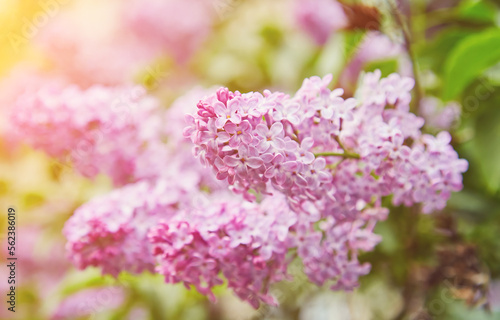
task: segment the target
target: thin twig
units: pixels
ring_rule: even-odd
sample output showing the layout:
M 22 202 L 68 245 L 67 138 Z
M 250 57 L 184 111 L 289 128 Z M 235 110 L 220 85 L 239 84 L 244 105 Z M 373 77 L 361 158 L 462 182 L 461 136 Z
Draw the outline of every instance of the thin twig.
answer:
M 360 155 L 359 155 L 355 153 L 351 153 L 347 152 L 343 153 L 331 152 L 322 152 L 320 153 L 314 153 L 315 157 L 324 156 L 322 157 L 329 156 L 336 156 L 340 157 L 356 159 L 360 159 Z
M 387 0 L 395 19 L 402 31 L 405 43 L 405 47 L 412 63 L 412 68 L 414 76 L 415 84 L 414 90 L 415 94 L 415 98 L 410 108 L 413 113 L 417 113 L 423 94 L 421 83 L 419 75 L 418 64 L 417 60 L 412 43 L 412 35 L 409 27 L 407 23 L 405 23 L 404 17 L 398 8 L 389 0 Z

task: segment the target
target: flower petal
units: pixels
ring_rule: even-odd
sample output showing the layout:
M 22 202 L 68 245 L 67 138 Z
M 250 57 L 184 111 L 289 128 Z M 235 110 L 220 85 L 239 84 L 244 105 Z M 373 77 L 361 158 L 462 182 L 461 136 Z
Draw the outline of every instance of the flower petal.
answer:
M 251 157 L 247 159 L 246 159 L 245 163 L 247 166 L 255 169 L 261 167 L 263 164 L 264 163 L 262 159 L 255 157 Z
M 225 156 L 223 160 L 225 165 L 232 167 L 236 167 L 240 162 L 240 160 L 234 156 Z
M 259 136 L 265 138 L 267 137 L 267 134 L 269 130 L 267 126 L 263 124 L 259 124 L 255 129 L 255 133 Z
M 283 131 L 283 126 L 281 122 L 277 122 L 273 124 L 270 129 L 269 132 L 272 137 L 274 137 L 281 134 Z
M 293 171 L 297 170 L 298 166 L 297 162 L 295 161 L 287 161 L 282 164 L 282 168 L 287 171 Z

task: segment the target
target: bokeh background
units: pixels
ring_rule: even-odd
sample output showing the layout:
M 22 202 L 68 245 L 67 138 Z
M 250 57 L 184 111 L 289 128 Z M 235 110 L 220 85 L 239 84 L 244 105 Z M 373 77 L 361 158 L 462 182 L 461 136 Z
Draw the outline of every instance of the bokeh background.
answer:
M 2 218 L 0 222 L 1 249 L 0 288 L 3 301 L 6 296 L 8 268 L 4 267 L 7 207 L 14 206 L 17 210 L 18 234 L 17 307 L 15 316 L 8 312 L 4 301 L 0 310 L 1 319 L 342 319 L 500 319 L 500 2 L 491 0 L 385 1 L 215 0 L 211 1 L 135 0 L 0 0 L 0 205 Z M 335 292 L 309 284 L 299 266 L 291 266 L 295 281 L 278 284 L 273 290 L 281 303 L 280 307 L 265 307 L 255 310 L 223 288 L 216 292 L 219 301 L 214 305 L 200 294 L 181 285 L 165 285 L 161 276 L 146 274 L 135 276 L 122 273 L 117 279 L 102 275 L 98 269 L 75 270 L 66 257 L 62 227 L 76 208 L 97 195 L 108 193 L 113 187 L 110 178 L 102 175 L 89 180 L 75 172 L 70 163 L 54 159 L 17 139 L 9 119 L 17 97 L 47 81 L 59 79 L 87 88 L 93 85 L 142 84 L 168 108 L 175 99 L 193 87 L 223 85 L 242 92 L 272 89 L 291 93 L 297 90 L 305 77 L 333 73 L 335 84 L 352 95 L 361 74 L 378 69 L 385 75 L 396 72 L 417 78 L 413 110 L 427 120 L 425 130 L 431 134 L 443 129 L 452 132 L 454 148 L 470 163 L 462 191 L 453 195 L 445 211 L 427 215 L 415 215 L 407 208 L 392 208 L 388 221 L 379 223 L 376 230 L 384 238 L 374 251 L 361 257 L 372 264 L 372 272 L 361 279 L 361 287 L 353 293 Z

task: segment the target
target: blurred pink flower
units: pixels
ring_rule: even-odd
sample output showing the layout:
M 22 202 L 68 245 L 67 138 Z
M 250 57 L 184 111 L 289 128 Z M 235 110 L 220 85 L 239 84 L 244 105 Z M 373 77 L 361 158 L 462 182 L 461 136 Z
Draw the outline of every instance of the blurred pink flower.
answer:
M 36 291 L 36 294 L 47 294 L 53 291 L 65 277 L 65 273 L 71 266 L 64 252 L 64 245 L 60 238 L 54 238 L 47 234 L 38 226 L 22 226 L 17 229 L 15 255 L 17 262 L 16 288 L 29 288 Z M 6 280 L 0 283 L 0 290 L 3 294 L 10 287 Z M 5 280 L 7 277 L 8 268 L 2 268 L 0 272 Z M 7 237 L 1 244 L 3 248 L 7 248 Z
M 450 102 L 443 106 L 443 102 L 437 98 L 433 97 L 424 97 L 421 101 L 419 110 L 421 115 L 425 119 L 425 123 L 428 127 L 440 130 L 449 130 L 458 121 L 460 117 L 461 111 L 460 105 L 456 102 Z
M 145 270 L 153 271 L 154 262 L 146 237 L 149 229 L 157 223 L 160 218 L 168 218 L 176 213 L 176 207 L 181 202 L 182 189 L 169 187 L 165 180 L 154 183 L 142 181 L 113 191 L 109 194 L 95 198 L 78 208 L 66 223 L 63 232 L 68 241 L 66 246 L 70 259 L 80 270 L 90 266 L 101 267 L 103 273 L 117 276 L 121 270 L 139 274 Z
M 51 19 L 48 24 L 41 29 L 34 41 L 35 45 L 50 59 L 56 71 L 68 78 L 70 82 L 85 87 L 97 84 L 112 85 L 130 83 L 137 74 L 159 54 L 143 44 L 127 32 L 123 32 L 122 22 L 119 15 L 116 1 L 101 2 L 98 8 L 87 8 L 85 2 L 79 2 L 74 6 L 66 9 Z M 99 10 L 108 14 L 94 14 Z
M 488 300 L 490 307 L 492 311 L 496 312 L 500 311 L 500 281 L 498 280 L 494 280 L 490 285 L 488 296 Z
M 154 52 L 161 53 L 167 53 L 173 56 L 177 62 L 182 63 L 187 61 L 192 55 L 203 43 L 207 38 L 211 31 L 213 22 L 215 15 L 215 8 L 211 0 L 156 0 L 148 1 L 147 6 L 142 0 L 127 0 L 123 8 L 125 22 L 131 31 L 137 38 L 141 46 L 147 47 Z
M 152 148 L 161 156 L 162 124 L 164 114 L 159 107 L 159 102 L 154 98 L 145 94 L 145 90 L 137 86 L 108 87 L 96 86 L 83 90 L 75 86 L 66 86 L 56 83 L 46 85 L 36 90 L 26 92 L 19 97 L 12 109 L 10 118 L 18 136 L 36 149 L 40 149 L 63 161 L 69 160 L 81 174 L 91 178 L 102 172 L 110 176 L 116 185 L 151 177 L 140 176 L 141 172 L 137 161 L 143 153 L 149 153 Z M 155 173 L 153 178 L 159 174 Z
M 10 116 L 19 98 L 26 94 L 33 94 L 43 85 L 49 83 L 62 85 L 66 81 L 61 77 L 57 77 L 52 74 L 45 74 L 33 66 L 28 64 L 20 64 L 13 68 L 8 75 L 0 80 L 0 135 L 7 147 L 5 152 L 12 152 L 20 142 L 18 135 L 13 133 L 17 130 L 10 120 Z
M 118 308 L 125 302 L 126 294 L 121 287 L 107 286 L 109 287 L 87 288 L 70 295 L 60 302 L 56 310 L 52 313 L 51 320 L 76 319 L 74 318 L 92 317 L 96 314 L 108 310 L 112 310 Z
M 324 45 L 332 33 L 347 26 L 348 22 L 347 17 L 340 3 L 334 0 L 296 0 L 295 9 L 295 13 L 296 19 L 300 27 L 306 32 L 320 45 Z

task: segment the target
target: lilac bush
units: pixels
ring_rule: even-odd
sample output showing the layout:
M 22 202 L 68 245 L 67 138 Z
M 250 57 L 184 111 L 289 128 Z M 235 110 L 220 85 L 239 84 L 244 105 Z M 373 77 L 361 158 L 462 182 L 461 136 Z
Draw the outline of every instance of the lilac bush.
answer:
M 393 204 L 409 206 L 419 204 L 424 214 L 443 209 L 451 193 L 462 189 L 462 173 L 467 170 L 467 161 L 460 159 L 450 144 L 450 135 L 443 130 L 436 137 L 420 132 L 425 120 L 410 112 L 412 79 L 393 74 L 383 79 L 377 72 L 366 74 L 354 98 L 343 99 L 343 89 L 329 90 L 331 76 L 308 78 L 293 97 L 281 92 L 246 93 L 232 92 L 226 88 L 192 91 L 176 101 L 164 116 L 174 123 L 165 130 L 149 125 L 147 112 L 137 127 L 129 126 L 123 131 L 113 131 L 115 141 L 146 129 L 155 137 L 162 133 L 169 136 L 160 149 L 165 151 L 163 163 L 144 165 L 157 174 L 137 176 L 138 181 L 83 205 L 66 224 L 65 233 L 71 258 L 77 267 L 100 266 L 103 272 L 116 276 L 121 270 L 137 273 L 147 270 L 164 275 L 166 283 L 183 283 L 214 299 L 213 288 L 225 282 L 240 297 L 256 308 L 262 303 L 274 305 L 278 302 L 270 293 L 272 283 L 290 279 L 286 267 L 295 259 L 301 260 L 309 280 L 318 285 L 328 284 L 334 290 L 351 290 L 357 286 L 359 277 L 370 273 L 370 264 L 358 261 L 359 253 L 373 250 L 382 238 L 373 232 L 377 222 L 386 219 L 390 210 L 382 205 L 382 200 L 390 196 Z M 133 163 L 141 164 L 151 157 L 147 152 L 134 152 Z M 184 129 L 180 121 L 186 108 L 193 111 L 185 116 L 187 125 Z

